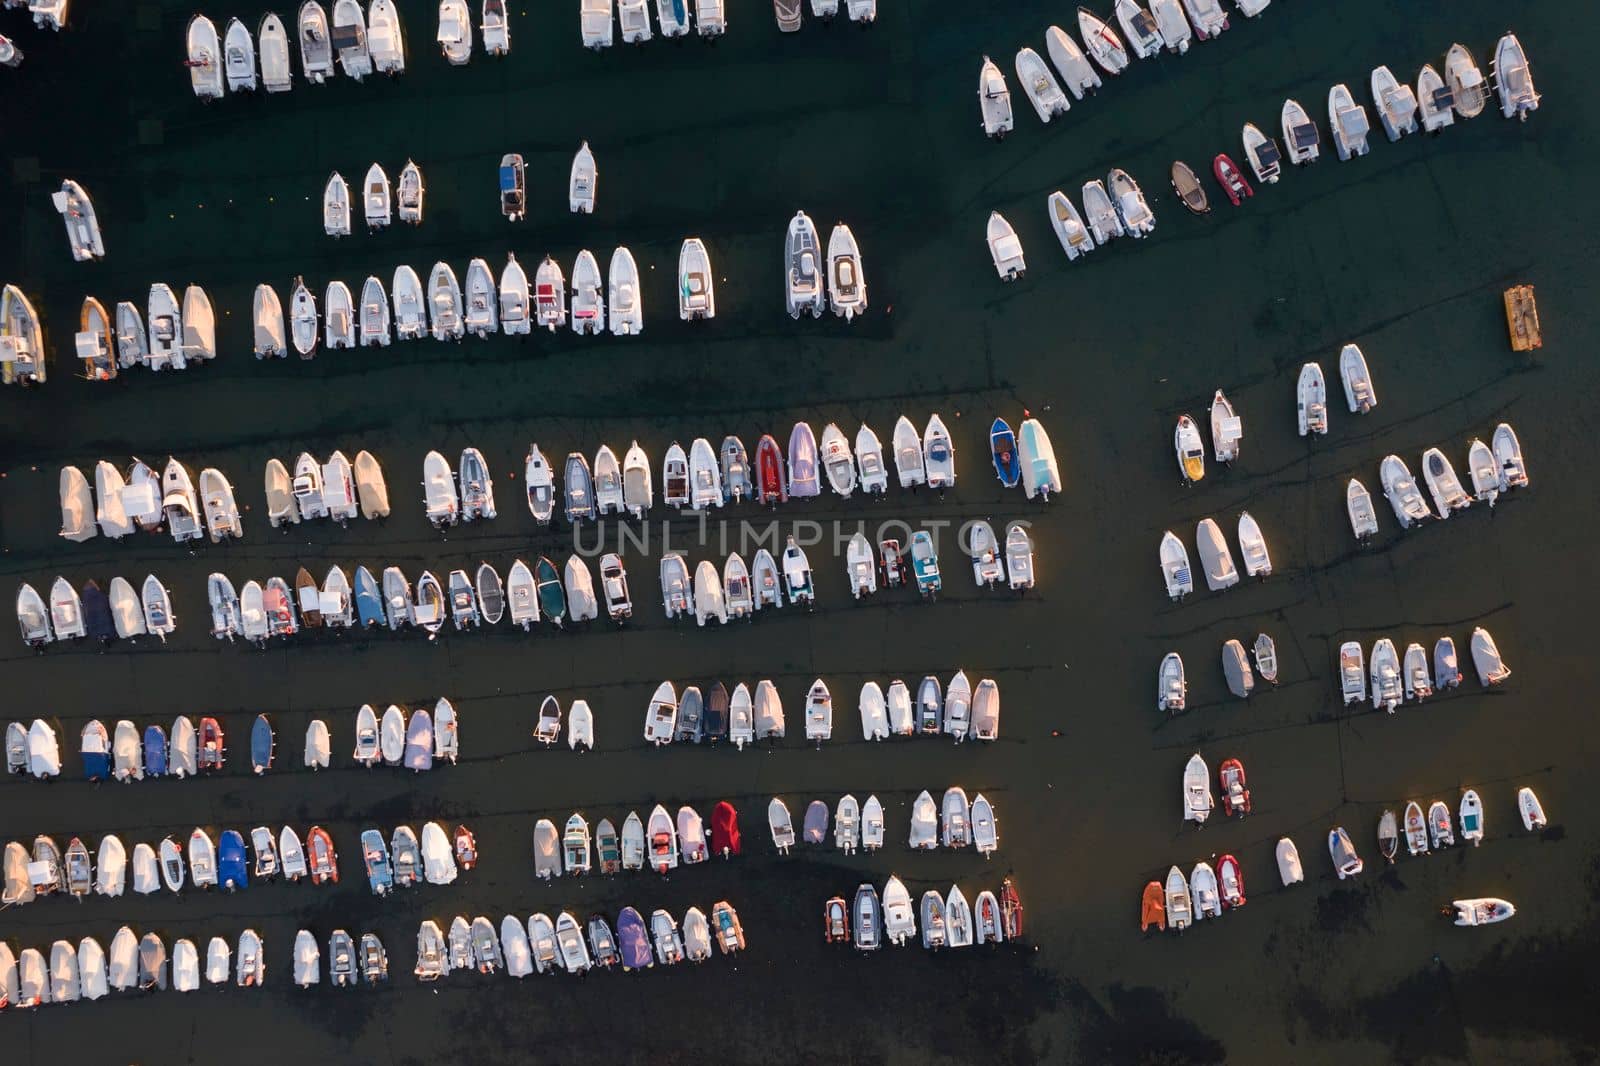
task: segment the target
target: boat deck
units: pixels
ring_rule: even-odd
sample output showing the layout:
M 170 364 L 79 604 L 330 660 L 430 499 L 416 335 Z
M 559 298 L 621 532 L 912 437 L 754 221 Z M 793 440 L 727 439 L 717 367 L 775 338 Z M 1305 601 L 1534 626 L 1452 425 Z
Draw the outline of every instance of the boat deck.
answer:
M 1542 337 L 1533 287 L 1529 285 L 1517 285 L 1509 288 L 1503 293 L 1504 307 L 1512 351 L 1530 351 L 1542 347 Z

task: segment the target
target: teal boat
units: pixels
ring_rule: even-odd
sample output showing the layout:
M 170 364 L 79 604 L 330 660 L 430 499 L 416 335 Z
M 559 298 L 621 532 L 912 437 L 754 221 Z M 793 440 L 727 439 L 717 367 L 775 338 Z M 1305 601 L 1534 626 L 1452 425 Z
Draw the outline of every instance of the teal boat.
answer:
M 913 535 L 911 547 L 913 569 L 918 589 L 922 594 L 931 598 L 941 589 L 942 583 L 938 566 L 938 561 L 931 535 L 925 531 L 918 531 Z
M 541 613 L 559 627 L 563 624 L 567 614 L 567 607 L 565 595 L 560 575 L 553 563 L 546 557 L 540 556 L 536 566 L 536 584 Z

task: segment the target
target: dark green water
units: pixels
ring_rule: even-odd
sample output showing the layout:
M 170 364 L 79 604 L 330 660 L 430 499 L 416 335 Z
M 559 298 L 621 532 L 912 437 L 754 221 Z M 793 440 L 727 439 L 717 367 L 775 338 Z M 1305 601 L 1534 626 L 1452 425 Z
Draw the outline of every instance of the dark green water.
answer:
M 67 765 L 54 786 L 7 781 L 0 836 L 156 839 L 194 826 L 327 825 L 345 853 L 338 888 L 268 885 L 238 896 L 44 902 L 0 915 L 0 934 L 17 948 L 133 927 L 203 941 L 253 924 L 267 938 L 268 986 L 0 1015 L 0 1041 L 28 1061 L 524 1061 L 1107 1062 L 1589 1061 L 1600 1035 L 1581 998 L 1598 937 L 1590 903 L 1600 884 L 1582 785 L 1598 762 L 1587 695 L 1600 681 L 1585 636 L 1594 581 L 1591 438 L 1596 131 L 1585 41 L 1597 18 L 1567 4 L 1280 2 L 1185 57 L 1146 61 L 1045 130 L 1017 92 L 1017 131 L 999 147 L 981 138 L 973 93 L 982 51 L 1004 68 L 1072 6 L 883 4 L 876 28 L 814 26 L 784 38 L 762 2 L 732 3 L 728 37 L 585 53 L 570 6 L 513 12 L 511 56 L 449 69 L 431 45 L 434 5 L 401 0 L 410 45 L 407 75 L 200 105 L 180 64 L 188 6 L 83 4 L 59 39 L 0 16 L 28 57 L 6 80 L 9 176 L 0 273 L 33 296 L 55 357 L 47 387 L 0 396 L 0 525 L 11 580 L 159 575 L 172 587 L 180 629 L 169 645 L 4 652 L 11 717 L 56 719 Z M 649 559 L 633 569 L 638 619 L 626 632 L 313 640 L 261 652 L 208 638 L 203 579 L 397 563 L 412 572 L 570 551 L 569 535 L 538 531 L 517 501 L 528 440 L 553 455 L 640 439 L 656 462 L 669 441 L 869 420 L 886 439 L 895 416 L 939 410 L 955 433 L 962 480 L 953 494 L 791 505 L 783 521 L 1033 520 L 1041 587 L 1023 600 L 972 590 L 953 551 L 941 602 L 849 604 L 842 563 L 817 550 L 820 608 L 716 633 L 663 621 Z M 645 336 L 418 343 L 262 365 L 249 357 L 249 296 L 257 281 L 326 283 L 446 259 L 605 255 L 629 244 L 645 276 Z M 1433 139 L 1375 140 L 1369 158 L 1293 171 L 1243 208 L 1187 217 L 1165 186 L 1173 157 L 1201 165 L 1294 94 L 1325 124 L 1325 90 L 1385 62 L 1407 80 L 1460 39 L 1485 63 L 1509 20 L 1528 50 L 1544 107 L 1524 126 L 1488 112 Z M 412 981 L 413 937 L 422 917 L 708 905 L 726 897 L 740 909 L 751 948 L 737 963 L 627 977 Z M 58 466 L 169 453 L 228 472 L 248 512 L 243 542 L 190 555 L 163 537 L 72 545 L 55 538 Z M 741 808 L 749 852 L 733 865 L 544 886 L 531 874 L 532 821 L 729 798 Z M 998 951 L 849 953 L 820 942 L 822 900 L 896 871 L 916 894 L 958 880 L 969 896 L 1011 873 L 1029 910 L 1028 943 Z M 1345 479 L 1438 443 L 1455 459 L 1503 418 L 1519 428 L 1533 490 L 1402 537 L 1384 506 L 1376 544 L 1357 551 L 1342 512 Z M 70 344 L 82 295 L 141 301 L 155 280 L 205 285 L 218 308 L 221 355 L 209 368 L 94 386 L 71 378 Z M 327 718 L 343 760 L 359 703 L 430 702 L 443 693 L 461 710 L 464 765 L 419 777 L 344 769 L 248 776 L 244 738 L 253 713 L 270 712 L 290 763 L 310 717 Z M 1475 623 L 1491 627 L 1516 675 L 1502 691 L 1464 690 L 1390 717 L 1340 708 L 1334 657 L 1340 641 L 1465 639 Z M 777 681 L 794 738 L 775 751 L 644 750 L 638 732 L 649 692 L 661 678 Z M 858 684 L 957 669 L 1001 683 L 1002 741 L 990 747 L 853 742 Z M 221 714 L 233 737 L 229 773 L 202 782 L 91 786 L 77 780 L 76 734 L 89 717 L 169 722 L 175 714 Z M 264 461 L 336 448 L 381 456 L 396 510 L 389 522 L 269 533 L 260 504 Z M 859 324 L 792 323 L 782 314 L 782 230 L 795 209 L 850 223 L 862 246 L 874 307 Z M 1155 565 L 1159 535 L 1214 514 L 1227 528 L 1245 507 L 1263 524 L 1278 571 L 1268 582 L 1167 605 Z M 471 823 L 484 860 L 458 883 L 378 904 L 360 883 L 359 829 L 437 818 Z M 1067 264 L 1046 224 L 1044 199 L 1118 165 L 1141 179 L 1159 219 L 1155 235 Z M 1136 931 L 1138 892 L 1152 876 L 1228 851 L 1243 862 L 1251 904 L 1212 927 L 1147 940 Z M 774 793 L 793 809 L 849 791 L 885 801 L 891 846 L 871 857 L 771 854 L 760 813 Z M 354 181 L 377 159 L 394 175 L 409 155 L 428 176 L 425 225 L 334 242 L 322 234 L 317 199 L 331 169 Z M 1481 791 L 1489 830 L 1482 847 L 1382 867 L 1371 831 L 1382 808 Z M 441 538 L 424 522 L 414 483 L 425 451 L 482 447 L 499 475 L 500 519 Z M 396 977 L 382 992 L 294 991 L 288 953 L 296 928 L 379 931 Z M 1042 509 L 990 481 L 982 450 L 988 420 L 1028 407 L 1050 427 L 1068 492 Z M 910 798 L 956 782 L 995 801 L 1002 841 L 994 860 L 901 848 Z M 1335 408 L 1331 435 L 1310 448 L 1294 435 L 1294 376 L 1355 339 L 1371 361 L 1382 405 L 1363 420 Z M 1222 387 L 1246 419 L 1244 460 L 1194 489 L 1176 483 L 1170 425 Z M 1181 767 L 1193 750 L 1248 766 L 1256 814 L 1197 832 L 1179 825 Z M 1284 685 L 1243 705 L 1226 698 L 1216 648 L 1265 628 L 1278 637 Z M 719 275 L 716 322 L 687 327 L 671 314 L 677 246 L 689 234 L 707 240 Z M 90 189 L 105 228 L 106 262 L 72 264 L 47 192 L 68 175 Z M 600 751 L 532 751 L 537 702 L 549 691 L 592 703 Z M 1507 351 L 1499 291 L 1514 280 L 1536 284 L 1547 344 L 1532 361 Z M 996 282 L 981 237 L 994 207 L 1017 225 L 1031 269 L 1019 285 Z M 1494 894 L 1517 902 L 1517 919 L 1489 930 L 1456 931 L 1434 914 L 1451 897 Z M 837 737 L 819 752 L 798 741 L 802 692 L 820 673 L 837 696 Z M 1152 710 L 1155 663 L 1173 648 L 1189 662 L 1191 711 L 1166 723 Z M 514 226 L 497 214 L 493 165 L 509 149 L 528 159 L 530 219 Z M 566 213 L 566 168 L 584 138 L 602 169 L 595 216 Z M 1344 823 L 1369 863 L 1359 880 L 1337 882 L 1319 840 Z M 1308 884 L 1278 890 L 1271 848 L 1286 833 L 1299 842 Z M 1542 838 L 1522 834 L 1512 797 L 1534 785 L 1557 827 Z M 262 9 L 226 2 L 206 9 L 218 25 Z

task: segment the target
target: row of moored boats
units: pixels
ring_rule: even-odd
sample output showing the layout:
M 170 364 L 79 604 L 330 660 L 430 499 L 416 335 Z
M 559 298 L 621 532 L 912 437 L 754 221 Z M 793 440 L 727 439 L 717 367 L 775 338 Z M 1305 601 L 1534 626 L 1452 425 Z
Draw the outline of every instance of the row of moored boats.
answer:
M 1272 636 L 1262 631 L 1257 637 L 1248 656 L 1242 643 L 1237 638 L 1230 638 L 1223 643 L 1221 653 L 1222 668 L 1229 691 L 1238 698 L 1247 699 L 1256 687 L 1256 676 L 1274 686 L 1278 684 L 1279 670 L 1276 646 Z M 1177 651 L 1166 653 L 1160 663 L 1157 678 L 1157 709 L 1170 713 L 1179 713 L 1187 708 L 1187 682 L 1184 661 Z
M 1359 641 L 1347 641 L 1340 645 L 1338 660 L 1341 694 L 1345 705 L 1360 704 L 1370 697 L 1373 708 L 1392 713 L 1404 703 L 1424 700 L 1438 691 L 1459 687 L 1462 678 L 1455 643 L 1447 634 L 1435 643 L 1431 675 L 1429 656 L 1422 644 L 1413 642 L 1407 646 L 1403 659 L 1391 638 L 1380 638 L 1374 643 L 1369 662 Z M 1487 628 L 1479 626 L 1472 631 L 1469 647 L 1475 669 L 1484 688 L 1500 684 L 1512 674 Z
M 177 620 L 167 587 L 153 574 L 148 574 L 136 594 L 133 584 L 119 575 L 111 579 L 108 595 L 93 578 L 85 582 L 80 593 L 65 577 L 57 576 L 50 586 L 48 600 L 26 581 L 19 587 L 16 600 L 17 619 L 23 642 L 31 647 L 42 647 L 54 641 L 76 640 L 87 637 L 107 642 L 116 639 L 131 639 L 147 634 L 156 636 L 163 642 L 176 630 Z
M 80 311 L 79 330 L 74 336 L 74 349 L 86 379 L 101 381 L 114 379 L 121 370 L 141 365 L 153 370 L 180 369 L 216 358 L 216 314 L 205 289 L 191 283 L 180 300 L 171 288 L 162 282 L 151 287 L 147 303 L 148 323 L 134 302 L 119 302 L 113 314 L 95 297 L 86 297 Z M 39 317 L 21 288 L 8 284 L 0 297 L 0 366 L 5 384 L 41 384 L 48 377 L 48 358 Z
M 109 952 L 92 936 L 83 938 L 75 945 L 65 938 L 54 941 L 47 958 L 41 949 L 28 948 L 15 955 L 8 943 L 0 940 L 0 1007 L 36 1008 L 42 1005 L 99 1000 L 111 992 L 155 991 L 170 988 L 180 992 L 196 992 L 204 981 L 212 986 L 232 982 L 243 988 L 260 985 L 265 973 L 262 939 L 254 929 L 243 930 L 237 939 L 237 951 L 222 936 L 211 937 L 203 962 L 194 940 L 182 937 L 173 942 L 170 958 L 160 934 L 149 932 L 142 937 L 125 925 L 111 939 Z M 349 961 L 367 983 L 375 984 L 387 979 L 387 957 L 381 944 L 373 932 L 362 935 L 358 957 L 352 951 Z M 330 951 L 350 943 L 343 930 L 335 932 Z
M 1467 466 L 1473 492 L 1468 493 L 1443 449 L 1431 447 L 1422 454 L 1422 474 L 1434 507 L 1432 511 L 1407 464 L 1396 454 L 1387 455 L 1379 465 L 1379 483 L 1403 530 L 1433 518 L 1448 519 L 1452 513 L 1468 509 L 1476 501 L 1493 507 L 1501 494 L 1529 485 L 1528 470 L 1517 434 L 1509 423 L 1498 423 L 1488 445 L 1475 436 L 1468 445 Z M 1359 479 L 1351 477 L 1346 488 L 1346 509 L 1356 540 L 1364 541 L 1378 532 L 1377 516 L 1370 493 Z
M 1083 209 L 1081 213 L 1072 200 L 1060 190 L 1052 191 L 1047 198 L 1047 212 L 1052 228 L 1069 260 L 1073 260 L 1123 235 L 1138 239 L 1154 231 L 1156 221 L 1140 184 L 1125 169 L 1113 168 L 1104 181 L 1092 178 L 1082 186 Z M 1021 241 L 1011 223 L 998 211 L 992 211 L 986 226 L 986 240 L 994 267 L 1002 281 L 1013 281 L 1026 275 L 1026 260 Z
M 1231 549 L 1215 519 L 1208 517 L 1197 523 L 1196 541 L 1209 591 L 1221 591 L 1238 584 L 1240 577 Z M 1194 583 L 1188 548 L 1173 531 L 1164 532 L 1159 551 L 1161 568 L 1169 598 L 1176 603 L 1194 590 Z M 1257 521 L 1246 511 L 1239 514 L 1237 530 L 1245 572 L 1248 576 L 1263 578 L 1271 575 L 1273 568 L 1270 552 Z
M 999 895 L 988 889 L 979 892 L 971 904 L 957 884 L 946 895 L 930 889 L 921 896 L 919 908 L 913 906 L 911 895 L 898 876 L 890 876 L 881 893 L 871 883 L 862 883 L 849 903 L 841 896 L 832 897 L 824 903 L 824 936 L 828 943 L 852 944 L 861 953 L 879 950 L 887 943 L 902 947 L 918 935 L 920 909 L 921 944 L 929 950 L 991 944 L 1020 940 L 1023 935 L 1023 909 L 1012 880 L 1004 878 Z

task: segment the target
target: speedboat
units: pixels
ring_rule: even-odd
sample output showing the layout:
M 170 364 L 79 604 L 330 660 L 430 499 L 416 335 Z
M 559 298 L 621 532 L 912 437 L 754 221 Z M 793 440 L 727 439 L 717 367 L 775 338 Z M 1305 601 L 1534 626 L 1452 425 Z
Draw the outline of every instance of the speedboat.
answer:
M 1114 13 L 1133 52 L 1138 58 L 1148 58 L 1158 54 L 1165 44 L 1160 28 L 1152 11 L 1141 7 L 1135 0 L 1115 0 Z
M 1504 663 L 1492 636 L 1487 629 L 1480 626 L 1473 629 L 1470 645 L 1475 668 L 1479 676 L 1481 685 L 1487 688 L 1502 682 L 1511 675 L 1511 670 Z
M 574 266 L 572 281 L 571 325 L 574 332 L 580 335 L 601 333 L 606 327 L 605 304 L 599 267 L 592 253 L 586 248 L 579 253 Z
M 68 179 L 62 182 L 61 189 L 51 195 L 52 204 L 63 217 L 71 250 L 75 260 L 82 262 L 104 257 L 105 251 L 96 213 L 90 197 L 78 182 Z M 105 317 L 102 308 L 101 317 Z
M 321 4 L 315 0 L 307 0 L 300 6 L 297 23 L 297 36 L 303 73 L 312 84 L 320 84 L 334 73 L 334 56 L 327 15 Z
M 428 302 L 431 323 L 430 331 L 436 341 L 461 340 L 465 332 L 462 292 L 453 270 L 447 263 L 440 261 L 435 263 L 430 275 L 428 285 Z
M 613 335 L 637 335 L 642 332 L 642 295 L 640 291 L 637 265 L 629 249 L 620 245 L 613 253 L 609 267 L 609 329 Z
M 814 319 L 821 316 L 825 303 L 825 285 L 821 267 L 821 258 L 819 238 L 815 225 L 804 211 L 798 211 L 789 223 L 785 245 L 786 287 L 786 303 L 790 317 L 797 319 L 804 313 L 809 313 Z
M 460 517 L 462 521 L 471 521 L 476 518 L 493 519 L 496 515 L 492 479 L 486 462 L 480 450 L 475 447 L 468 447 L 462 451 L 458 464 L 457 477 L 459 484 Z
M 708 251 L 700 238 L 692 237 L 684 241 L 680 250 L 678 270 L 678 301 L 681 320 L 714 319 L 716 312 L 714 283 Z
M 1238 534 L 1246 575 L 1253 577 L 1267 577 L 1272 573 L 1272 565 L 1269 551 L 1258 524 L 1248 511 L 1241 512 L 1238 522 Z
M 1362 702 L 1367 696 L 1367 675 L 1362 647 L 1359 642 L 1350 641 L 1342 644 L 1339 653 L 1339 665 L 1341 690 L 1344 706 Z
M 1481 799 L 1475 790 L 1466 789 L 1460 801 L 1459 814 L 1462 838 L 1472 842 L 1474 846 L 1480 846 L 1484 835 L 1483 824 L 1483 811 Z
M 1473 438 L 1469 445 L 1467 460 L 1475 500 L 1488 503 L 1493 508 L 1500 491 L 1499 470 L 1490 447 L 1479 438 Z
M 1346 830 L 1341 826 L 1330 830 L 1328 837 L 1328 845 L 1331 859 L 1339 880 L 1360 874 L 1364 864 L 1357 854 Z
M 395 270 L 390 288 L 395 336 L 401 340 L 415 339 L 428 334 L 427 312 L 421 280 L 412 267 L 403 263 Z
M 1155 219 L 1138 184 L 1125 170 L 1115 168 L 1108 173 L 1107 182 L 1109 192 L 1113 196 L 1118 217 L 1126 234 L 1139 239 L 1155 229 Z
M 1409 85 L 1398 81 L 1386 65 L 1380 65 L 1371 72 L 1370 84 L 1372 96 L 1387 137 L 1393 143 L 1408 133 L 1415 133 L 1419 129 L 1417 118 L 1418 102 L 1415 94 Z
M 1407 646 L 1404 658 L 1404 697 L 1408 701 L 1425 699 L 1433 694 L 1433 684 L 1429 672 L 1429 660 L 1425 649 L 1418 643 L 1412 643 Z
M 1021 243 L 1010 223 L 997 211 L 992 211 L 987 224 L 986 238 L 996 271 L 1002 281 L 1010 282 L 1025 275 L 1026 266 Z
M 1197 752 L 1191 758 L 1186 765 L 1183 776 L 1184 808 L 1184 820 L 1203 825 L 1208 818 L 1214 806 L 1209 771 L 1205 762 Z
M 1078 12 L 1079 29 L 1088 52 L 1107 74 L 1117 75 L 1126 68 L 1129 62 L 1128 52 L 1121 39 L 1105 21 L 1080 6 Z
M 1228 17 L 1222 8 L 1219 0 L 1183 0 L 1183 4 L 1197 36 L 1202 40 L 1213 39 L 1229 27 Z
M 1184 484 L 1191 484 L 1202 480 L 1205 475 L 1205 452 L 1198 428 L 1192 417 L 1185 413 L 1178 418 L 1174 434 L 1174 446 Z
M 1188 20 L 1184 14 L 1179 0 L 1151 0 L 1149 7 L 1164 45 L 1168 51 L 1177 54 L 1186 54 L 1191 41 L 1192 33 Z
M 1419 72 L 1416 93 L 1423 130 L 1434 134 L 1453 124 L 1455 116 L 1454 109 L 1454 93 L 1432 65 L 1424 65 Z
M 359 0 L 334 0 L 332 7 L 332 43 L 339 65 L 347 76 L 358 82 L 373 70 L 373 65 L 368 47 L 366 21 Z
M 1454 900 L 1451 905 L 1454 909 L 1454 925 L 1461 927 L 1471 927 L 1497 923 L 1506 920 L 1515 915 L 1516 910 L 1513 904 L 1498 898 L 1487 897 L 1481 898 Z
M 798 544 L 795 537 L 790 534 L 783 553 L 782 564 L 784 584 L 790 602 L 797 605 L 803 602 L 809 607 L 814 603 L 814 588 L 811 568 L 805 552 Z
M 1122 217 L 1104 183 L 1095 179 L 1085 183 L 1082 189 L 1084 212 L 1089 230 L 1099 245 L 1103 245 L 1116 237 L 1123 236 L 1126 232 Z
M 438 26 L 436 38 L 444 56 L 451 65 L 466 65 L 471 57 L 473 42 L 471 19 L 465 0 L 441 0 L 439 7 Z
M 1016 53 L 1015 68 L 1019 81 L 1042 122 L 1047 123 L 1056 115 L 1066 113 L 1070 107 L 1068 99 L 1043 59 L 1033 48 L 1025 47 Z
M 398 13 L 392 0 L 371 0 L 367 13 L 368 51 L 375 68 L 379 73 L 391 75 L 403 73 L 405 69 L 404 41 Z
M 1471 506 L 1471 499 L 1462 486 L 1447 456 L 1438 447 L 1427 449 L 1422 458 L 1424 477 L 1440 519 L 1447 519 L 1455 511 L 1464 510 Z
M 283 358 L 287 353 L 285 338 L 283 310 L 278 295 L 272 286 L 263 283 L 256 287 L 253 302 L 253 325 L 254 351 L 258 359 L 270 357 Z
M 1370 688 L 1373 707 L 1391 713 L 1402 703 L 1404 695 L 1404 683 L 1399 655 L 1392 641 L 1388 638 L 1381 638 L 1375 643 L 1369 663 Z
M 1214 519 L 1207 517 L 1197 524 L 1197 544 L 1209 591 L 1220 591 L 1238 584 L 1239 577 L 1230 549 Z
M 1517 795 L 1519 811 L 1527 831 L 1532 832 L 1543 830 L 1549 824 L 1539 798 L 1531 788 L 1525 786 L 1520 788 Z
M 1376 406 L 1378 402 L 1366 360 L 1359 346 L 1353 343 L 1342 346 L 1340 359 L 1340 371 L 1350 413 L 1367 414 Z
M 1221 917 L 1221 904 L 1216 875 L 1212 867 L 1208 863 L 1202 862 L 1195 866 L 1190 876 L 1190 887 L 1194 918 L 1198 921 L 1203 919 Z
M 614 42 L 614 21 L 612 11 L 612 0 L 580 0 L 580 27 L 582 40 L 585 47 L 596 51 L 611 46 Z
M 1102 85 L 1102 80 L 1076 42 L 1060 27 L 1052 25 L 1046 31 L 1047 51 L 1051 61 L 1075 99 L 1081 100 L 1086 92 L 1092 93 Z
M 1534 87 L 1526 55 L 1516 35 L 1508 32 L 1497 43 L 1492 63 L 1492 74 L 1505 119 L 1515 117 L 1523 121 L 1539 106 L 1540 97 Z
M 191 18 L 186 31 L 187 60 L 185 64 L 189 69 L 192 91 L 201 100 L 220 99 L 224 94 L 224 63 L 221 46 L 214 23 L 207 16 L 197 14 Z
M 1277 843 L 1275 852 L 1281 880 L 1284 887 L 1303 882 L 1304 876 L 1297 849 L 1292 840 L 1283 836 Z
M 498 291 L 487 263 L 481 258 L 474 258 L 469 263 L 464 294 L 464 330 L 482 339 L 498 330 Z
M 327 235 L 337 237 L 348 236 L 351 231 L 351 208 L 347 181 L 337 172 L 333 172 L 327 182 L 323 196 L 323 224 Z
M 506 265 L 503 269 L 499 280 L 498 297 L 498 314 L 501 330 L 508 335 L 527 335 L 531 330 L 531 298 L 528 280 L 525 271 L 512 253 L 508 253 Z
M 1053 229 L 1070 261 L 1093 250 L 1096 246 L 1094 238 L 1089 233 L 1077 208 L 1065 194 L 1056 189 L 1047 197 L 1047 209 Z
M 796 423 L 791 433 L 788 451 L 788 495 L 797 498 L 814 497 L 820 494 L 820 482 L 818 476 L 818 457 L 816 439 L 808 423 L 802 421 Z
M 208 361 L 216 357 L 215 320 L 214 309 L 209 297 L 201 286 L 190 284 L 185 290 L 182 306 L 182 342 L 181 349 L 185 364 L 198 360 Z
M 1301 368 L 1297 385 L 1297 410 L 1298 432 L 1301 437 L 1312 435 L 1326 435 L 1328 431 L 1328 416 L 1326 400 L 1326 383 L 1319 364 L 1310 361 Z
M 425 515 L 437 530 L 456 524 L 460 517 L 460 504 L 454 477 L 444 457 L 438 451 L 430 451 L 424 456 L 423 477 Z
M 1230 639 L 1223 644 L 1221 661 L 1224 673 L 1230 692 L 1237 697 L 1247 700 L 1254 688 L 1254 675 L 1241 643 L 1236 639 Z
M 504 0 L 484 0 L 481 11 L 484 49 L 487 55 L 496 56 L 508 54 L 510 45 L 510 34 Z
M 1499 488 L 1504 493 L 1513 489 L 1527 487 L 1529 483 L 1527 468 L 1518 437 L 1510 424 L 1503 422 L 1497 425 L 1492 437 L 1492 450 L 1498 465 Z
M 565 278 L 559 265 L 551 256 L 545 256 L 536 272 L 534 287 L 534 304 L 537 323 L 553 333 L 567 322 Z
M 1009 91 L 1002 73 L 989 57 L 984 55 L 980 69 L 978 88 L 978 95 L 980 106 L 981 124 L 986 135 L 994 140 L 1002 140 L 1006 134 L 1014 128 L 1014 122 Z
M 1244 153 L 1258 181 L 1266 183 L 1277 183 L 1281 170 L 1281 156 L 1276 142 L 1252 123 L 1246 123 L 1243 128 L 1242 137 Z
M 335 280 L 329 284 L 325 292 L 324 315 L 326 343 L 329 350 L 348 349 L 355 347 L 357 325 L 353 297 L 348 287 L 343 281 Z
M 868 305 L 867 289 L 860 252 L 853 234 L 847 224 L 839 223 L 831 231 L 828 249 L 829 272 L 828 277 L 829 301 L 835 315 L 849 321 L 866 310 Z
M 1347 161 L 1353 156 L 1364 156 L 1370 151 L 1367 141 L 1369 126 L 1365 110 L 1361 105 L 1356 104 L 1347 86 L 1341 82 L 1330 88 L 1328 102 L 1330 129 L 1340 161 Z
M 1432 517 L 1422 494 L 1404 461 L 1395 455 L 1388 455 L 1380 465 L 1380 477 L 1384 492 L 1402 528 L 1407 529 L 1420 522 Z
M 297 275 L 291 297 L 290 321 L 292 342 L 301 360 L 313 358 L 319 341 L 319 331 L 317 327 L 317 312 L 315 299 L 301 277 Z
M 1472 118 L 1481 113 L 1487 101 L 1487 87 L 1481 71 L 1470 51 L 1461 43 L 1454 43 L 1447 53 L 1445 63 L 1445 77 L 1452 94 L 1454 110 L 1463 118 Z
M 1360 480 L 1352 478 L 1347 485 L 1346 498 L 1347 511 L 1351 524 L 1353 533 L 1360 543 L 1378 532 L 1378 523 L 1370 494 Z
M 689 473 L 690 507 L 697 511 L 723 506 L 724 501 L 717 455 L 706 438 L 701 437 L 693 440 L 689 454 Z
M 1281 126 L 1285 146 L 1290 162 L 1297 165 L 1305 165 L 1316 161 L 1320 153 L 1320 137 L 1318 129 L 1311 117 L 1296 99 L 1285 99 L 1281 112 Z
M 1169 597 L 1174 603 L 1193 591 L 1193 578 L 1187 549 L 1181 540 L 1170 530 L 1164 533 L 1160 547 L 1161 568 Z
M 1213 159 L 1213 174 L 1234 207 L 1238 207 L 1244 198 L 1253 197 L 1253 189 L 1245 179 L 1231 158 L 1224 153 L 1220 153 Z
M 1180 868 L 1174 865 L 1169 870 L 1165 885 L 1165 913 L 1167 927 L 1180 932 L 1186 929 L 1193 923 L 1194 917 L 1189 885 Z

